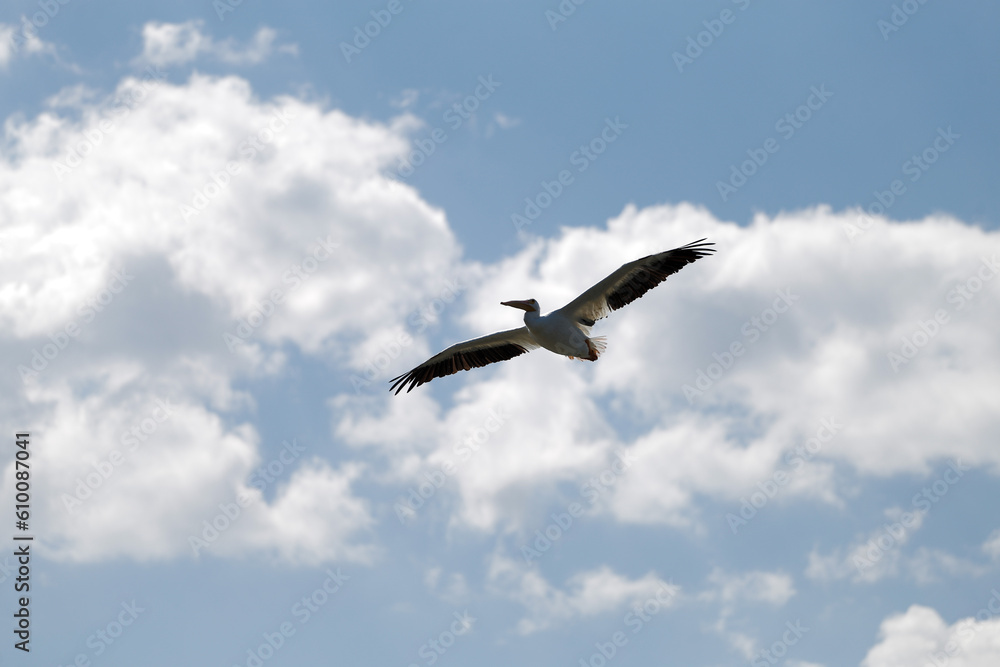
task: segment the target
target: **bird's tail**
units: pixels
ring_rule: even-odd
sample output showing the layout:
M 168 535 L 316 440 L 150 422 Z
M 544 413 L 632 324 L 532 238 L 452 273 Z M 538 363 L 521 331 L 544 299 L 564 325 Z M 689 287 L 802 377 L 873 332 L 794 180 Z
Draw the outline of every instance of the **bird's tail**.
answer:
M 606 336 L 601 336 L 599 337 L 592 337 L 587 339 L 587 344 L 590 351 L 590 356 L 587 358 L 591 361 L 596 361 L 599 357 L 606 349 Z

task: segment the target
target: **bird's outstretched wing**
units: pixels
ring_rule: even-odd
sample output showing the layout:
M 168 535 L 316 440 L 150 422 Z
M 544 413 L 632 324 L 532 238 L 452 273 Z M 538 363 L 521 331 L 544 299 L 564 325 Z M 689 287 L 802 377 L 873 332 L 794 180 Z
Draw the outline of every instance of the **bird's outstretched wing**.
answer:
M 526 327 L 516 329 L 507 330 L 459 343 L 446 349 L 410 371 L 391 380 L 390 390 L 398 394 L 405 386 L 407 392 L 436 378 L 510 359 L 540 347 Z
M 681 247 L 645 257 L 625 264 L 558 311 L 567 317 L 586 326 L 592 326 L 598 320 L 634 301 L 687 265 L 714 252 L 713 243 L 706 242 L 704 238 Z

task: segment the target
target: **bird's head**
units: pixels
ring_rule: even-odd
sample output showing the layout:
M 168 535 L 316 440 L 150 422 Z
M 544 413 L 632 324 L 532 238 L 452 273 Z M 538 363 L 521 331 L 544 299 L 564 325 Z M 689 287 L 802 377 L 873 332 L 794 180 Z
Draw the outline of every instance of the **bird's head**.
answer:
M 501 302 L 501 305 L 522 309 L 527 312 L 540 312 L 540 307 L 538 303 L 535 299 L 528 299 L 530 300 L 514 301 L 509 301 Z

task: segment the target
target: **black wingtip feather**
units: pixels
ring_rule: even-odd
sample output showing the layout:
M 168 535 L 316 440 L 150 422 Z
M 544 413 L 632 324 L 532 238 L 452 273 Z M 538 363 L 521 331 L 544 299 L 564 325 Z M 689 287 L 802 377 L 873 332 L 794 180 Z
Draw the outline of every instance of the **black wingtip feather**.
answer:
M 706 237 L 672 250 L 642 258 L 637 261 L 636 269 L 626 277 L 618 287 L 607 295 L 605 300 L 610 311 L 617 310 L 641 297 L 647 292 L 687 265 L 715 252 L 714 242 L 706 242 Z
M 508 360 L 529 350 L 515 343 L 505 343 L 494 347 L 488 347 L 457 352 L 452 356 L 430 364 L 421 365 L 389 381 L 391 385 L 389 390 L 396 395 L 406 387 L 406 393 L 436 378 L 454 374 L 459 371 L 469 370 L 497 362 Z

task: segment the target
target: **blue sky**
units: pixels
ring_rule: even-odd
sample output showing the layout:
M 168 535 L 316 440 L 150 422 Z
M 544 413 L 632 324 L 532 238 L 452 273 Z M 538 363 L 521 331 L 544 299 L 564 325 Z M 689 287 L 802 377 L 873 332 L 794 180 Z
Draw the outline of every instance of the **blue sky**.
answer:
M 0 13 L 0 253 L 5 433 L 32 431 L 32 652 L 0 646 L 4 661 L 51 665 L 563 664 L 618 665 L 987 665 L 1000 658 L 1000 526 L 990 508 L 997 491 L 1000 384 L 997 167 L 998 13 L 991 3 L 891 2 L 456 3 L 404 0 L 369 3 L 52 3 L 8 2 Z M 596 327 L 609 351 L 593 366 L 539 352 L 391 397 L 387 382 L 451 343 L 520 323 L 498 300 L 532 298 L 555 309 L 626 261 L 707 236 L 719 249 Z M 5 455 L 0 502 L 14 509 L 14 442 Z M 0 559 L 4 608 L 14 613 L 13 559 Z

